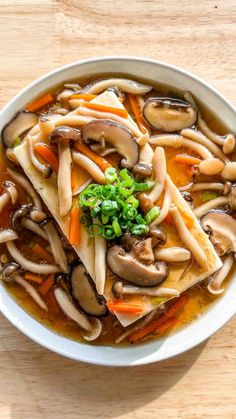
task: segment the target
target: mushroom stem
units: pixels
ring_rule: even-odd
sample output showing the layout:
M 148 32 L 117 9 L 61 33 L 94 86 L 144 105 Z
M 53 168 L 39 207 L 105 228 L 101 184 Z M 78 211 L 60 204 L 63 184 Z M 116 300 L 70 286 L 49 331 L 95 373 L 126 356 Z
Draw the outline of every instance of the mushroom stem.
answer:
M 79 152 L 72 151 L 72 158 L 74 163 L 79 166 L 85 169 L 92 177 L 97 182 L 101 184 L 105 184 L 106 180 L 104 174 L 100 168 L 91 160 L 86 156 Z
M 0 197 L 0 214 L 4 208 L 8 203 L 10 200 L 10 194 L 9 196 L 8 192 L 4 192 Z
M 234 258 L 231 252 L 225 259 L 221 268 L 211 280 L 207 287 L 207 288 L 210 293 L 217 294 L 224 292 L 224 288 L 220 288 L 223 282 L 229 273 L 232 267 L 234 262 Z
M 0 243 L 4 243 L 10 240 L 14 240 L 18 238 L 18 234 L 13 230 L 11 229 L 2 229 L 4 230 L 0 230 Z
M 33 188 L 27 178 L 26 178 L 18 172 L 12 169 L 8 168 L 7 167 L 7 171 L 11 178 L 15 180 L 15 182 L 21 186 L 27 193 L 31 198 L 33 202 L 35 207 L 40 211 L 42 210 L 42 205 L 40 199 L 38 195 Z
M 71 208 L 72 204 L 72 199 L 71 176 L 71 166 L 72 162 L 70 146 L 67 140 L 58 143 L 59 157 L 59 165 L 57 182 L 58 190 L 59 204 L 60 216 L 64 216 L 67 215 Z
M 191 259 L 191 253 L 186 249 L 182 247 L 178 247 L 160 248 L 156 247 L 154 251 L 155 258 L 158 260 L 161 260 L 168 263 L 185 262 Z
M 172 217 L 178 233 L 180 238 L 185 245 L 190 251 L 197 262 L 200 266 L 205 268 L 207 264 L 207 259 L 205 254 L 201 247 L 195 238 L 188 229 L 185 224 L 177 208 L 177 207 L 174 206 L 170 208 L 170 213 Z
M 188 129 L 184 129 L 181 131 L 181 135 L 190 139 L 197 142 L 198 143 L 205 147 L 212 153 L 220 159 L 224 161 L 224 162 L 228 162 L 229 160 L 217 145 L 210 140 L 203 134 L 190 128 L 186 128 Z
M 165 184 L 166 186 L 164 198 L 161 210 L 159 215 L 150 225 L 150 227 L 153 227 L 160 224 L 166 217 L 169 211 L 172 201 L 172 191 L 170 185 L 170 180 L 169 175 L 167 175 Z
M 92 331 L 92 326 L 87 317 L 78 310 L 76 308 L 69 298 L 65 291 L 58 287 L 59 288 L 55 288 L 54 293 L 56 299 L 63 312 L 70 318 L 76 322 L 79 326 L 88 331 Z
M 95 239 L 95 278 L 96 288 L 99 295 L 103 295 L 104 294 L 104 290 L 106 278 L 106 251 L 107 247 L 106 244 L 106 240 L 101 236 L 96 236 Z
M 98 94 L 105 90 L 109 88 L 114 87 L 118 88 L 120 91 L 134 94 L 143 95 L 151 91 L 154 88 L 150 85 L 146 85 L 130 79 L 120 78 L 107 78 L 109 79 L 95 81 L 95 82 L 88 85 L 84 87 L 82 91 L 91 94 Z
M 23 287 L 26 291 L 34 300 L 43 310 L 48 311 L 47 305 L 45 303 L 42 299 L 37 290 L 28 282 L 18 274 L 15 274 L 14 277 L 14 281 Z
M 161 147 L 157 147 L 154 153 L 153 159 L 152 164 L 153 162 L 153 171 L 154 169 L 156 183 L 154 187 L 150 193 L 149 196 L 152 202 L 156 202 L 160 196 L 163 191 L 167 172 L 166 163 L 165 150 Z
M 212 154 L 206 147 L 180 135 L 174 134 L 168 134 L 166 135 L 158 135 L 154 136 L 149 139 L 149 143 L 154 145 L 165 146 L 169 146 L 175 148 L 185 147 L 194 151 L 201 157 L 204 159 L 212 158 L 213 156 Z
M 46 164 L 42 164 L 36 157 L 34 151 L 34 143 L 32 138 L 31 135 L 28 135 L 28 138 L 27 138 L 29 150 L 30 159 L 34 167 L 46 178 L 50 177 L 50 176 L 52 173 L 52 169 L 50 165 Z
M 189 191 L 194 192 L 202 190 L 214 190 L 223 191 L 225 186 L 223 183 L 213 182 L 206 182 L 198 183 L 194 184 L 193 182 L 178 188 L 180 192 L 181 191 Z
M 14 260 L 24 269 L 34 273 L 43 274 L 57 273 L 59 270 L 57 266 L 48 264 L 44 264 L 36 263 L 24 257 L 22 253 L 17 249 L 13 241 L 7 241 L 6 244 L 8 251 Z
M 47 221 L 43 227 L 47 235 L 51 250 L 54 257 L 56 263 L 60 268 L 62 272 L 67 273 L 69 272 L 69 269 L 66 255 L 62 245 L 62 242 L 57 231 L 52 222 L 53 221 L 49 221 L 48 223 Z
M 28 218 L 22 218 L 21 224 L 26 228 L 31 231 L 33 232 L 44 239 L 44 240 L 48 241 L 48 239 L 47 235 L 43 229 L 42 227 L 35 222 Z
M 73 191 L 72 195 L 73 197 L 76 196 L 82 192 L 88 185 L 92 183 L 92 178 L 91 178 L 87 180 L 83 185 L 79 186 L 79 188 Z
M 195 216 L 198 218 L 200 218 L 209 211 L 218 207 L 227 205 L 229 202 L 229 198 L 227 197 L 222 196 L 211 200 L 194 209 Z
M 176 297 L 180 296 L 178 290 L 170 288 L 160 287 L 161 286 L 155 287 L 140 287 L 129 285 L 125 285 L 122 281 L 118 281 L 113 284 L 112 290 L 114 294 L 114 296 L 118 298 L 122 298 L 123 295 L 141 295 L 155 297 L 165 297 L 167 298 Z

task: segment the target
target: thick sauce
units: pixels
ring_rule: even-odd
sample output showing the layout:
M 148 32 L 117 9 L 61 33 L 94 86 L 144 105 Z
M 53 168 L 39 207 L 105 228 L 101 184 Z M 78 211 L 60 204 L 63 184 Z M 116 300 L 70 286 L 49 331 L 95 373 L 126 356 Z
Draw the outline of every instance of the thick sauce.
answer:
M 69 319 L 63 314 L 56 301 L 52 290 L 44 297 L 49 309 L 48 313 L 42 310 L 18 284 L 4 284 L 9 292 L 18 304 L 29 314 L 47 327 L 59 334 L 74 340 L 83 340 L 81 330 L 76 323 Z M 188 300 L 185 306 L 178 314 L 178 321 L 172 330 L 168 330 L 167 334 L 171 333 L 181 327 L 185 326 L 196 319 L 202 312 L 210 308 L 213 303 L 219 298 L 209 294 L 203 286 L 198 285 L 185 292 L 188 296 Z M 168 167 L 168 172 L 178 187 L 189 183 L 191 178 L 189 169 L 183 167 L 182 163 L 177 163 L 173 160 L 176 154 L 183 153 L 188 150 L 182 149 L 165 148 Z M 125 329 L 120 325 L 115 316 L 109 314 L 102 319 L 104 326 L 102 335 L 92 344 L 99 344 L 112 345 L 116 337 L 120 335 Z M 198 104 L 209 126 L 216 132 L 220 134 L 226 134 L 226 129 L 220 121 L 206 109 L 203 105 Z M 182 98 L 181 93 L 166 86 L 161 86 L 157 84 L 156 96 L 168 96 Z M 9 224 L 9 213 L 12 209 L 10 204 L 1 212 L 0 223 L 0 228 L 6 228 Z M 29 233 L 22 245 L 26 256 L 37 262 L 37 259 L 30 250 L 31 246 L 31 236 Z M 6 178 L 6 161 L 4 157 L 3 150 L 0 150 L 0 185 Z M 202 203 L 200 191 L 193 194 L 196 206 Z M 80 85 L 88 84 L 92 77 L 87 77 L 82 80 L 78 80 Z M 21 190 L 19 203 L 26 202 L 28 199 Z M 0 246 L 0 255 L 8 255 L 4 246 Z M 93 79 L 108 76 L 103 74 L 92 78 Z M 165 225 L 166 230 L 174 228 L 167 225 Z M 61 89 L 58 87 L 53 91 L 56 93 Z M 212 177 L 212 181 L 217 181 L 218 179 Z

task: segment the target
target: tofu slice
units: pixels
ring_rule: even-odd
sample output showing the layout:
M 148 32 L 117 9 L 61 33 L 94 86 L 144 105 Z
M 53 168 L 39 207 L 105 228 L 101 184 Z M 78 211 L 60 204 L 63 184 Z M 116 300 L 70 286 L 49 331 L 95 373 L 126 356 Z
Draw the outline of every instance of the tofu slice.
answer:
M 160 285 L 168 288 L 175 288 L 181 293 L 213 273 L 221 267 L 222 263 L 215 251 L 208 237 L 202 229 L 198 221 L 186 202 L 173 183 L 173 203 L 179 208 L 185 211 L 189 216 L 193 218 L 194 224 L 193 232 L 194 236 L 198 241 L 206 254 L 208 262 L 207 269 L 203 271 L 195 262 L 191 269 L 182 280 L 180 278 L 183 271 L 183 267 L 177 266 L 172 266 L 168 278 Z M 69 238 L 69 216 L 61 217 L 59 211 L 57 187 L 55 178 L 44 179 L 31 163 L 28 152 L 27 144 L 22 144 L 15 149 L 16 156 L 24 171 L 52 214 L 66 237 Z M 94 266 L 95 256 L 94 239 L 89 238 L 85 227 L 82 224 L 81 239 L 81 243 L 79 247 L 73 247 L 93 279 L 95 281 Z M 130 300 L 144 303 L 144 310 L 142 315 L 127 315 L 119 313 L 115 313 L 121 324 L 126 327 L 145 315 L 164 302 L 163 299 L 157 298 L 134 296 L 130 296 Z M 117 107 L 124 108 L 114 92 L 106 91 L 93 100 L 93 102 Z M 106 282 L 105 297 L 110 299 L 111 295 L 111 288 L 113 280 L 108 279 Z M 129 119 L 136 125 L 130 116 Z

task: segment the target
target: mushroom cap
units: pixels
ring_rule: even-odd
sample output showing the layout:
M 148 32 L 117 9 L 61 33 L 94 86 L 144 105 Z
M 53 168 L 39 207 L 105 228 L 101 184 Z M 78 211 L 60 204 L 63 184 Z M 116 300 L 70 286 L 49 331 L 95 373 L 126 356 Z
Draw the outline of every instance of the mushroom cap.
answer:
M 81 137 L 80 131 L 77 129 L 69 126 L 63 125 L 59 126 L 57 126 L 52 132 L 49 137 L 49 141 L 52 143 L 64 141 L 78 141 Z
M 3 186 L 5 189 L 9 194 L 13 205 L 17 202 L 18 198 L 18 192 L 14 183 L 10 181 L 5 181 L 3 184 Z
M 228 214 L 223 211 L 219 210 L 209 212 L 201 218 L 201 224 L 204 230 L 210 233 L 210 239 L 215 247 L 218 254 L 221 256 L 227 253 L 236 252 L 236 220 Z
M 31 207 L 32 209 L 32 204 L 24 204 L 19 207 L 12 213 L 11 220 L 11 225 L 13 229 L 17 231 L 21 231 L 23 228 L 22 224 L 21 223 L 21 219 L 29 214 Z
M 2 132 L 2 138 L 5 145 L 9 147 L 13 147 L 17 137 L 21 136 L 24 132 L 32 128 L 38 121 L 38 117 L 36 113 L 34 113 L 22 111 L 17 114 L 4 128 Z
M 16 272 L 20 270 L 20 265 L 14 262 L 9 262 L 3 266 L 2 275 L 2 279 L 6 282 L 10 282 L 14 281 L 14 274 L 16 274 Z
M 105 301 L 103 297 L 98 295 L 96 291 L 93 282 L 85 268 L 82 264 L 78 264 L 73 270 L 71 277 L 71 282 L 73 294 L 82 309 L 88 314 L 92 316 L 103 316 L 106 312 L 106 305 Z
M 107 262 L 111 270 L 119 277 L 127 281 L 144 287 L 147 286 L 155 286 L 159 284 L 165 280 L 168 275 L 168 270 L 166 264 L 163 262 L 158 262 L 155 264 L 147 265 L 149 266 L 143 264 L 136 259 L 132 253 L 126 253 L 124 249 L 119 246 L 115 245 L 108 250 L 107 255 Z
M 182 129 L 193 126 L 197 119 L 197 110 L 190 104 L 181 100 L 164 97 L 150 97 L 146 102 L 144 106 L 143 113 L 145 119 L 153 128 L 169 132 L 181 131 Z
M 89 145 L 90 141 L 100 143 L 101 137 L 103 137 L 105 141 L 114 146 L 117 150 L 117 151 L 123 158 L 121 161 L 121 166 L 130 169 L 138 162 L 139 154 L 139 149 L 131 131 L 122 125 L 114 121 L 108 120 L 94 120 L 83 126 L 81 132 L 83 141 Z
M 137 175 L 145 177 L 150 177 L 152 174 L 152 167 L 149 165 L 145 163 L 137 163 L 133 168 L 133 172 L 136 176 Z
M 139 241 L 134 244 L 132 248 L 132 252 L 137 259 L 142 263 L 146 265 L 151 265 L 154 261 L 155 259 L 152 247 L 152 239 L 151 237 L 147 238 L 147 239 Z

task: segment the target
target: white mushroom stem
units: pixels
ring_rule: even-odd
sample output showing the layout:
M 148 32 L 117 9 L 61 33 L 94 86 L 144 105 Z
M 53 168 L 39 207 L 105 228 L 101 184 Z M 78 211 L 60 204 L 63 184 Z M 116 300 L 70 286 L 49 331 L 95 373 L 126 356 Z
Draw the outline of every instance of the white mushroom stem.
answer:
M 138 163 L 142 164 L 146 164 L 150 166 L 152 166 L 152 164 L 154 156 L 154 152 L 152 148 L 149 144 L 150 143 L 147 143 L 140 148 L 139 161 Z
M 34 167 L 45 177 L 49 177 L 51 170 L 49 165 L 44 164 L 39 161 L 35 155 L 34 150 L 34 143 L 32 138 L 29 134 L 27 141 L 28 141 L 29 151 L 29 153 L 30 159 Z
M 79 326 L 88 331 L 92 331 L 92 326 L 87 317 L 78 310 L 71 301 L 65 291 L 58 287 L 59 288 L 55 288 L 54 293 L 56 299 L 58 304 L 62 310 L 68 317 L 76 322 Z
M 143 95 L 147 93 L 153 89 L 152 85 L 148 85 L 137 82 L 133 80 L 122 78 L 107 78 L 109 79 L 100 80 L 95 82 L 88 85 L 83 88 L 83 91 L 90 94 L 98 94 L 107 89 L 112 87 L 116 87 L 121 91 L 130 93 L 135 94 Z
M 198 109 L 198 126 L 199 128 L 203 133 L 207 137 L 215 143 L 223 147 L 223 151 L 226 155 L 232 153 L 235 147 L 235 136 L 232 134 L 228 134 L 224 137 L 218 135 L 212 131 L 206 123 Z M 192 96 L 188 91 L 184 95 L 185 99 L 189 102 L 194 106 L 196 107 L 196 104 Z
M 16 183 L 20 185 L 27 193 L 31 198 L 33 202 L 35 207 L 40 211 L 42 210 L 42 206 L 41 201 L 38 195 L 35 191 L 30 183 L 27 178 L 26 178 L 18 172 L 12 169 L 8 168 L 7 167 L 7 171 L 13 180 L 14 179 Z
M 130 295 L 133 294 L 138 295 L 142 295 L 156 297 L 164 297 L 168 298 L 175 297 L 179 297 L 179 294 L 178 290 L 170 288 L 166 288 L 158 286 L 159 287 L 137 287 L 129 285 L 124 285 L 123 287 L 122 294 Z
M 88 185 L 92 183 L 92 178 L 91 178 L 87 180 L 84 184 L 79 187 L 77 188 L 79 189 L 74 190 L 72 194 L 73 197 L 77 195 L 83 191 Z
M 104 294 L 104 290 L 106 278 L 106 251 L 107 247 L 106 244 L 106 240 L 101 236 L 96 236 L 95 239 L 95 278 L 96 288 L 99 295 L 103 295 Z
M 33 299 L 43 310 L 48 311 L 47 305 L 45 303 L 36 289 L 27 281 L 18 274 L 14 274 L 14 281 L 23 287 L 25 290 Z
M 201 247 L 195 238 L 188 229 L 185 224 L 177 208 L 177 207 L 174 206 L 170 208 L 170 213 L 173 219 L 179 237 L 186 247 L 188 249 L 189 249 L 195 259 L 200 266 L 205 268 L 207 265 L 207 259 L 205 254 Z
M 4 243 L 10 240 L 14 240 L 18 238 L 18 235 L 14 230 L 10 229 L 3 229 L 5 230 L 0 230 L 0 243 Z
M 57 181 L 58 190 L 59 204 L 60 216 L 64 216 L 67 215 L 71 208 L 72 204 L 72 198 L 71 175 L 71 168 L 72 162 L 70 146 L 68 141 L 62 141 L 58 143 L 59 157 L 59 165 Z
M 142 139 L 144 134 L 142 133 L 132 119 L 128 118 L 124 118 L 112 113 L 93 110 L 82 106 L 82 107 L 78 108 L 78 112 L 82 115 L 93 118 L 94 119 L 112 120 L 117 122 L 126 127 L 130 130 L 137 139 L 141 138 Z
M 200 218 L 205 214 L 211 210 L 221 206 L 224 206 L 229 203 L 229 199 L 230 198 L 222 196 L 224 197 L 218 197 L 209 201 L 194 209 L 195 216 L 198 218 Z
M 69 272 L 69 268 L 66 255 L 63 247 L 61 239 L 57 231 L 52 222 L 49 221 L 49 222 L 44 225 L 44 229 L 47 235 L 51 250 L 56 263 L 60 268 L 62 272 L 67 273 Z
M 223 183 L 213 182 L 201 182 L 203 183 L 199 183 L 193 184 L 195 183 L 190 183 L 181 187 L 178 188 L 180 192 L 181 191 L 189 191 L 193 192 L 203 190 L 214 190 L 223 191 L 224 189 L 224 185 Z
M 165 185 L 166 185 L 164 198 L 161 210 L 159 216 L 150 224 L 150 228 L 151 227 L 158 225 L 165 219 L 169 212 L 172 201 L 172 191 L 170 185 L 170 179 L 168 175 L 167 174 Z
M 207 287 L 209 292 L 213 294 L 219 294 L 223 292 L 224 290 L 221 286 L 223 282 L 226 278 L 230 271 L 232 267 L 234 262 L 234 258 L 231 252 L 225 259 L 221 268 L 211 280 Z
M 191 255 L 190 251 L 182 247 L 176 247 L 162 248 L 156 247 L 154 250 L 154 255 L 157 260 L 160 260 L 168 263 L 183 262 L 190 260 L 191 256 Z
M 95 181 L 101 184 L 105 184 L 106 180 L 104 174 L 100 168 L 91 160 L 86 156 L 79 152 L 72 151 L 72 158 L 74 163 L 81 167 L 85 169 Z
M 104 152 L 99 153 L 101 157 L 104 157 L 113 153 L 116 153 L 117 151 L 117 149 L 115 148 L 109 148 L 103 151 Z
M 163 148 L 161 147 L 157 147 L 154 153 L 153 161 L 152 161 L 156 184 L 148 196 L 150 196 L 149 197 L 153 203 L 157 201 L 163 191 L 165 182 L 167 169 L 166 168 L 166 161 L 165 152 Z
M 102 329 L 102 322 L 97 318 L 93 318 L 94 319 L 91 319 L 92 326 L 92 330 L 89 334 L 85 334 L 84 333 L 83 338 L 88 341 L 92 341 L 96 339 L 100 336 Z
M 231 181 L 235 181 L 236 179 L 236 162 L 234 161 L 226 163 L 226 164 L 224 168 L 221 173 L 221 177 L 227 180 Z
M 28 218 L 22 218 L 21 224 L 26 228 L 31 231 L 33 232 L 44 239 L 44 240 L 48 241 L 48 239 L 47 235 L 43 229 L 39 224 L 35 222 Z
M 142 96 L 138 95 L 136 97 L 141 113 L 142 112 L 145 104 L 145 101 Z
M 0 214 L 4 208 L 10 200 L 10 196 L 8 192 L 7 191 L 3 193 L 0 197 Z
M 192 150 L 198 154 L 201 158 L 206 159 L 211 158 L 214 156 L 212 154 L 206 147 L 180 135 L 174 134 L 168 134 L 164 135 L 160 135 L 154 136 L 149 139 L 149 143 L 154 145 L 163 146 L 167 146 L 175 148 L 185 147 Z
M 34 262 L 24 257 L 22 253 L 17 249 L 13 241 L 7 241 L 6 244 L 8 251 L 14 260 L 24 269 L 34 273 L 43 274 L 57 273 L 59 270 L 57 266 L 49 264 L 37 263 Z
M 54 129 L 55 127 L 55 120 L 50 119 L 40 118 L 39 121 L 39 129 L 41 133 L 41 139 L 42 137 L 45 141 Z
M 184 129 L 181 131 L 181 135 L 190 139 L 197 142 L 205 147 L 212 153 L 219 158 L 225 162 L 229 161 L 229 160 L 217 145 L 210 140 L 203 134 L 190 128 L 186 128 L 188 129 Z

